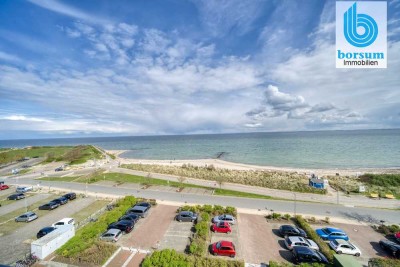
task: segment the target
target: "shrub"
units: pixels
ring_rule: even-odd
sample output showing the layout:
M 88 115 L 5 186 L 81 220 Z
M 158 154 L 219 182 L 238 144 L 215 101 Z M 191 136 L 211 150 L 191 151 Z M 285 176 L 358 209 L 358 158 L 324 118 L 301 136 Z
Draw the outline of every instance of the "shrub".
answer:
M 279 213 L 274 213 L 276 212 L 272 213 L 272 219 L 277 220 L 281 218 L 281 214 Z
M 208 237 L 209 225 L 208 220 L 204 220 L 200 222 L 199 222 L 195 225 L 196 237 L 201 238 L 201 239 L 206 240 Z
M 333 253 L 330 249 L 327 243 L 326 243 L 316 234 L 315 230 L 311 228 L 311 227 L 302 216 L 299 215 L 295 217 L 295 221 L 298 226 L 303 229 L 307 233 L 308 237 L 316 242 L 320 248 L 321 254 L 322 252 L 331 263 L 333 260 Z
M 400 267 L 400 260 L 387 258 L 371 258 L 368 263 L 368 266 L 375 267 Z
M 289 214 L 284 214 L 283 217 L 285 220 L 289 221 L 291 217 L 291 215 Z
M 225 208 L 225 212 L 224 213 L 230 214 L 235 217 L 237 216 L 237 211 L 235 207 L 228 206 Z

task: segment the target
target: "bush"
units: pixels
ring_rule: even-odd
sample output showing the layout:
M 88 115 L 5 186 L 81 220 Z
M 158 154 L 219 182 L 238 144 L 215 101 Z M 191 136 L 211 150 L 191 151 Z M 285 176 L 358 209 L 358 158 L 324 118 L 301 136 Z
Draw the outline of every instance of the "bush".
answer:
M 395 259 L 383 258 L 371 258 L 368 263 L 368 266 L 375 267 L 400 267 L 400 260 Z
M 320 248 L 321 254 L 322 252 L 331 263 L 333 260 L 333 253 L 330 249 L 327 243 L 322 240 L 316 233 L 314 229 L 306 222 L 302 216 L 299 215 L 295 217 L 295 221 L 298 226 L 303 229 L 307 233 L 308 237 L 316 242 Z
M 281 214 L 279 213 L 274 213 L 276 212 L 272 213 L 272 219 L 277 220 L 281 218 Z
M 291 215 L 289 214 L 284 214 L 283 217 L 285 220 L 289 221 L 291 217 Z
M 395 187 L 400 187 L 400 174 L 367 174 L 369 173 L 362 175 L 359 177 L 361 181 L 371 185 L 374 185 L 388 187 L 394 186 Z

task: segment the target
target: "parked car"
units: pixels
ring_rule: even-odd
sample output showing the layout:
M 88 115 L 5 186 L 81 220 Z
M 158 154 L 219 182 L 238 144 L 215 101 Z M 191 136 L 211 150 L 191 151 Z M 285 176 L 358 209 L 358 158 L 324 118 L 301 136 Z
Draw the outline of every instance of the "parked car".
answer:
M 307 234 L 306 233 L 303 229 L 290 225 L 283 225 L 279 227 L 279 232 L 282 237 L 289 236 L 299 236 L 307 238 Z
M 232 215 L 224 214 L 223 215 L 215 216 L 212 220 L 213 223 L 217 223 L 223 221 L 225 221 L 232 225 L 236 223 L 235 219 Z
M 220 221 L 222 222 L 215 223 L 211 226 L 211 230 L 214 232 L 226 233 L 228 234 L 232 232 L 230 224 L 228 222 L 224 222 Z
M 232 242 L 228 241 L 220 241 L 211 245 L 211 254 L 216 255 L 227 256 L 231 257 L 235 257 L 236 255 L 236 251 L 235 246 Z
M 197 220 L 198 216 L 196 213 L 189 211 L 180 211 L 176 217 L 176 220 L 180 222 L 193 222 Z
M 29 191 L 32 191 L 33 189 L 33 187 L 19 186 L 16 188 L 16 192 L 19 193 L 25 193 Z
M 63 205 L 67 203 L 68 201 L 69 200 L 65 197 L 62 197 L 58 198 L 51 201 L 60 204 L 58 205 Z
M 318 246 L 313 240 L 295 236 L 289 236 L 285 238 L 284 242 L 286 246 L 289 250 L 292 250 L 294 247 L 299 246 L 308 247 L 315 250 L 319 250 L 319 248 Z
M 147 207 L 149 210 L 151 208 L 151 204 L 147 202 L 140 202 L 136 204 L 135 203 L 134 207 L 137 206 Z
M 60 204 L 58 204 L 54 202 L 50 202 L 48 203 L 47 203 L 43 205 L 39 206 L 39 210 L 52 210 L 60 206 L 58 205 Z
M 149 208 L 141 206 L 135 206 L 131 208 L 126 211 L 126 214 L 134 214 L 138 215 L 143 218 L 145 218 L 147 216 L 149 209 Z
M 38 216 L 33 212 L 27 212 L 21 215 L 16 218 L 15 217 L 15 222 L 29 222 L 34 220 L 38 218 Z
M 128 215 L 124 215 L 118 219 L 118 221 L 127 220 L 133 221 L 136 224 L 141 217 L 139 215 L 133 214 L 126 214 Z
M 118 229 L 113 229 L 115 228 L 111 229 L 110 229 L 103 233 L 100 237 L 101 240 L 106 241 L 114 242 L 118 241 L 122 234 L 122 231 Z
M 109 225 L 107 229 L 118 229 L 126 233 L 128 233 L 132 231 L 134 227 L 134 223 L 132 221 L 128 220 L 122 220 L 120 221 L 114 222 Z
M 339 229 L 335 228 L 328 227 L 326 228 L 317 229 L 316 232 L 323 240 L 331 240 L 338 239 L 349 240 L 349 238 L 345 232 Z
M 55 169 L 55 172 L 63 171 L 65 169 L 63 167 L 59 167 Z
M 4 190 L 9 189 L 9 186 L 4 184 L 1 184 L 0 186 L 0 190 Z
M 62 197 L 68 198 L 66 199 L 70 200 L 76 199 L 76 193 L 72 192 L 66 194 Z
M 25 195 L 22 193 L 16 193 L 18 194 L 13 194 L 8 197 L 8 200 L 19 200 L 25 198 Z
M 396 258 L 400 259 L 400 245 L 388 240 L 381 240 L 380 242 L 379 240 L 379 245 L 390 255 Z
M 322 263 L 327 264 L 329 263 L 325 256 L 320 252 L 312 249 L 308 247 L 298 246 L 297 246 L 293 248 L 292 252 L 295 263 L 298 264 L 303 262 L 318 263 Z
M 53 227 L 45 227 L 43 228 L 38 232 L 36 236 L 38 239 L 42 237 L 55 230 L 57 228 Z
M 72 218 L 64 218 L 62 219 L 57 222 L 52 224 L 52 227 L 56 227 L 66 225 L 75 225 L 75 220 Z
M 348 241 L 341 239 L 334 239 L 329 242 L 329 246 L 338 254 L 346 254 L 353 255 L 358 257 L 362 254 L 361 253 L 360 249 Z

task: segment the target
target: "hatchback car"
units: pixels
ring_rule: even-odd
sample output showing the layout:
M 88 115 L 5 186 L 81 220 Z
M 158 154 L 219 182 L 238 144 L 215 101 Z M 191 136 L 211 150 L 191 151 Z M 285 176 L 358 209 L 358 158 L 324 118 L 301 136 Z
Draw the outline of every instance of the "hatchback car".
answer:
M 36 236 L 38 239 L 48 234 L 56 229 L 55 227 L 45 227 L 43 228 L 38 232 Z
M 279 227 L 279 232 L 282 237 L 289 236 L 296 236 L 307 237 L 307 236 L 306 232 L 302 229 L 291 225 L 283 225 Z
M 312 240 L 301 237 L 291 236 L 289 236 L 285 238 L 284 242 L 286 246 L 289 250 L 292 250 L 294 247 L 299 246 L 308 247 L 315 250 L 319 250 L 319 248 L 317 244 Z
M 386 251 L 389 255 L 394 257 L 400 259 L 400 245 L 388 240 L 380 240 L 379 243 L 380 247 Z
M 33 187 L 19 186 L 16 188 L 16 192 L 19 193 L 25 193 L 29 191 L 32 191 L 33 189 Z
M 118 229 L 126 233 L 128 233 L 132 231 L 134 227 L 134 223 L 132 221 L 128 220 L 122 220 L 120 221 L 114 222 L 109 225 L 107 229 Z
M 140 202 L 136 204 L 133 206 L 138 206 L 147 207 L 149 210 L 151 208 L 151 204 L 147 202 Z
M 193 222 L 197 220 L 198 216 L 196 213 L 189 211 L 180 211 L 178 215 L 176 216 L 176 220 L 180 222 Z
M 349 240 L 349 238 L 345 232 L 339 229 L 335 228 L 328 227 L 326 228 L 317 229 L 316 232 L 323 240 L 331 240 L 338 239 Z
M 139 220 L 141 217 L 135 214 L 129 214 L 125 215 L 119 218 L 118 221 L 127 220 L 133 221 L 136 224 Z
M 72 192 L 66 194 L 62 197 L 68 198 L 66 199 L 70 200 L 76 199 L 76 193 Z
M 51 201 L 54 202 L 60 205 L 63 205 L 67 203 L 68 201 L 68 199 L 64 197 L 59 197 L 61 198 L 58 198 Z
M 216 255 L 227 256 L 231 257 L 235 257 L 236 253 L 235 246 L 232 242 L 228 241 L 220 241 L 211 245 L 211 254 Z
M 214 232 L 226 233 L 228 234 L 232 232 L 230 224 L 227 222 L 218 222 L 220 223 L 215 223 L 211 226 L 211 230 Z
M 300 263 L 304 262 L 315 263 L 322 263 L 327 264 L 329 263 L 325 256 L 320 252 L 307 247 L 299 246 L 297 246 L 293 248 L 292 252 L 295 263 L 299 264 Z
M 346 254 L 353 255 L 359 257 L 361 254 L 361 252 L 359 248 L 349 242 L 342 239 L 334 239 L 336 240 L 332 240 L 329 242 L 329 246 L 338 254 Z
M 19 200 L 25 198 L 25 195 L 22 193 L 19 193 L 11 195 L 8 197 L 8 200 Z
M 236 223 L 235 219 L 232 215 L 224 214 L 223 215 L 215 216 L 212 220 L 213 223 L 217 223 L 222 221 L 223 222 L 227 222 L 232 225 Z
M 121 236 L 122 235 L 122 231 L 118 229 L 109 229 L 100 236 L 100 239 L 104 241 L 117 242 Z
M 39 210 L 52 210 L 60 206 L 58 205 L 60 204 L 58 204 L 54 202 L 50 202 L 48 203 L 47 203 L 43 205 L 39 206 Z
M 148 207 L 139 206 L 135 206 L 127 210 L 126 214 L 135 214 L 143 218 L 145 218 L 147 216 L 149 209 Z
M 15 222 L 29 222 L 34 220 L 38 218 L 39 217 L 35 214 L 37 213 L 31 212 L 27 212 L 21 215 L 16 218 L 15 217 Z
M 4 184 L 1 184 L 0 186 L 0 190 L 4 190 L 9 189 L 9 186 Z
M 75 220 L 72 218 L 65 218 L 61 219 L 61 220 L 57 222 L 52 224 L 52 227 L 55 227 L 67 225 L 75 225 Z

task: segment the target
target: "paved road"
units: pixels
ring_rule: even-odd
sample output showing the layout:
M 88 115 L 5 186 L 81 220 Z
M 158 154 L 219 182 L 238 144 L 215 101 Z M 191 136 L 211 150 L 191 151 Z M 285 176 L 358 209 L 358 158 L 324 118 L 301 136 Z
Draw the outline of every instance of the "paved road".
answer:
M 0 237 L 0 263 L 5 264 L 10 264 L 24 257 L 25 253 L 29 253 L 30 249 L 29 239 L 34 237 L 39 230 L 44 227 L 49 226 L 53 223 L 63 218 L 68 217 L 82 209 L 91 204 L 95 200 L 92 198 L 79 198 L 64 205 L 54 210 L 50 211 L 44 216 L 41 217 L 36 220 L 29 223 L 20 223 L 25 225 L 16 231 L 11 234 Z
M 32 166 L 37 164 L 44 160 L 42 159 L 44 158 L 34 158 L 27 160 L 28 161 L 19 162 L 9 165 L 0 169 L 0 175 L 7 175 L 11 173 L 12 171 L 12 169 L 22 169 L 23 164 L 24 165 L 28 165 Z
M 301 202 L 274 200 L 270 200 L 243 198 L 216 196 L 203 195 L 183 193 L 160 191 L 155 191 L 150 188 L 145 190 L 136 190 L 131 188 L 117 187 L 102 185 L 96 185 L 91 184 L 87 185 L 88 192 L 120 196 L 129 195 L 134 195 L 138 197 L 151 198 L 168 201 L 183 202 L 198 204 L 216 204 L 233 206 L 239 208 L 262 210 L 273 210 L 277 212 L 290 213 L 304 214 L 317 216 L 330 217 L 336 217 L 350 219 L 354 219 L 366 222 L 378 223 L 383 220 L 389 223 L 400 224 L 400 212 L 397 210 L 390 210 L 373 208 L 353 207 L 331 204 L 305 202 Z M 42 181 L 42 186 L 63 188 L 67 190 L 71 190 L 85 192 L 85 187 L 81 184 L 68 182 Z M 24 183 L 28 185 L 36 185 L 38 180 L 24 179 Z M 11 185 L 13 179 L 9 179 Z
M 37 194 L 30 197 L 24 198 L 26 199 L 19 200 L 4 206 L 0 207 L 0 216 L 14 211 L 19 209 L 33 204 L 37 202 L 50 196 L 51 195 L 45 194 Z

